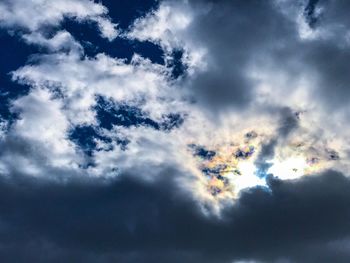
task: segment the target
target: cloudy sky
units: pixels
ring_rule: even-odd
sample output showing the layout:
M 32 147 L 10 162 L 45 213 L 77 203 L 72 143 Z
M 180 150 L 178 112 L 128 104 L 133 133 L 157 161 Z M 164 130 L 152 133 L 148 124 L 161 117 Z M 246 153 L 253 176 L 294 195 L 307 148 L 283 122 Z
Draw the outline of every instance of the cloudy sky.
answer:
M 342 0 L 86 0 L 0 0 L 0 262 L 13 262 L 228 263 L 348 263 L 350 259 L 350 94 L 350 1 Z

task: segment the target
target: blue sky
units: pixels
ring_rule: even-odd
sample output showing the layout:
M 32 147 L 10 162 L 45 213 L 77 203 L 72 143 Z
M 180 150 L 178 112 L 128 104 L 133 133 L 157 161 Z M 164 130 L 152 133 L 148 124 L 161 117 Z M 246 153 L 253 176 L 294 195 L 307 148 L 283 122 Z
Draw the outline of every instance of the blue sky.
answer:
M 188 262 L 215 263 L 268 262 L 279 263 L 348 262 L 350 257 L 349 207 L 349 98 L 350 34 L 349 3 L 342 1 L 316 0 L 219 1 L 209 0 L 131 0 L 127 1 L 57 0 L 0 0 L 0 258 L 2 262 Z

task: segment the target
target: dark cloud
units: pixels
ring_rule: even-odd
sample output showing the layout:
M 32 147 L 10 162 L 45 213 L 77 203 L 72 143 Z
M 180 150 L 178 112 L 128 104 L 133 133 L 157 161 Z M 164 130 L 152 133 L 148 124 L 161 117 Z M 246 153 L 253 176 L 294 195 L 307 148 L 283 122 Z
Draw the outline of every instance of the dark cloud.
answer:
M 256 168 L 257 166 L 258 176 L 263 177 L 267 176 L 268 169 L 273 165 L 269 161 L 273 159 L 275 154 L 275 150 L 279 143 L 283 142 L 289 135 L 299 127 L 300 112 L 293 111 L 291 108 L 285 107 L 278 110 L 279 112 L 279 125 L 276 136 L 268 141 L 263 143 L 261 147 L 261 150 L 255 162 Z
M 333 42 L 322 41 L 318 42 L 317 41 L 307 46 L 307 52 L 304 57 L 305 61 L 309 67 L 310 72 L 314 73 L 318 80 L 317 82 L 318 92 L 315 93 L 315 98 L 319 98 L 323 101 L 325 106 L 329 107 L 330 109 L 337 110 L 338 108 L 347 107 L 348 102 L 350 95 L 350 89 L 349 85 L 350 81 L 350 77 L 347 73 L 350 66 L 350 51 L 348 47 L 344 46 L 338 46 Z M 344 45 L 343 41 L 339 37 L 340 45 Z
M 275 138 L 265 143 L 261 146 L 261 150 L 255 162 L 253 163 L 256 165 L 257 169 L 257 174 L 259 177 L 263 177 L 267 176 L 267 173 L 272 164 L 267 161 L 272 160 L 275 154 L 275 149 L 277 145 L 278 142 L 279 141 Z
M 255 89 L 256 83 L 250 76 L 249 65 L 259 65 L 261 69 L 270 68 L 272 81 L 274 72 L 282 72 L 286 77 L 286 83 L 279 85 L 271 84 L 276 91 L 283 90 L 286 95 L 293 92 L 295 83 L 305 77 L 310 77 L 311 85 L 318 91 L 312 96 L 320 103 L 335 110 L 346 106 L 349 99 L 349 74 L 346 73 L 349 67 L 350 56 L 349 49 L 348 30 L 350 23 L 348 12 L 350 7 L 348 1 L 312 1 L 297 4 L 296 1 L 288 1 L 283 5 L 278 6 L 275 1 L 226 1 L 194 0 L 189 2 L 194 11 L 204 7 L 210 11 L 197 15 L 188 30 L 188 36 L 194 43 L 207 48 L 208 53 L 205 58 L 208 68 L 203 72 L 190 79 L 190 89 L 198 103 L 206 110 L 215 114 L 228 109 L 240 110 L 250 104 L 256 97 Z M 321 36 L 306 40 L 301 37 L 298 23 L 298 13 L 293 16 L 288 8 L 296 8 L 313 30 L 323 30 Z M 288 95 L 281 100 L 288 102 Z
M 203 103 L 209 110 L 220 110 L 228 108 L 238 108 L 249 104 L 254 94 L 254 83 L 249 77 L 247 73 L 247 67 L 251 61 L 259 55 L 269 52 L 281 44 L 288 43 L 289 37 L 295 33 L 295 28 L 281 13 L 276 7 L 272 1 L 191 1 L 194 9 L 205 6 L 210 10 L 203 15 L 198 15 L 189 30 L 193 39 L 208 49 L 208 56 L 205 58 L 208 65 L 208 70 L 196 76 L 191 87 L 194 91 L 199 103 Z
M 292 108 L 282 108 L 280 111 L 280 126 L 278 130 L 278 136 L 284 138 L 286 137 L 296 129 L 298 128 L 299 113 L 290 109 Z
M 203 215 L 194 201 L 179 189 L 170 178 L 174 178 L 174 171 L 164 171 L 164 178 L 154 183 L 147 183 L 124 176 L 112 181 L 91 179 L 70 180 L 63 183 L 18 176 L 10 178 L 2 177 L 0 183 L 0 254 L 3 262 L 59 262 L 59 259 L 74 259 L 78 262 L 228 262 L 240 259 L 252 259 L 264 262 L 276 262 L 280 259 L 287 259 L 293 262 L 321 262 L 326 258 L 333 262 L 347 262 L 350 254 L 333 244 L 350 236 L 350 180 L 339 173 L 330 171 L 320 176 L 309 176 L 296 181 L 280 181 L 273 178 L 269 180 L 271 192 L 259 187 L 243 192 L 236 205 L 223 209 L 223 219 Z
M 319 0 L 318 1 L 314 0 L 310 0 L 309 6 L 310 4 L 315 6 L 313 8 L 317 7 L 322 9 L 320 20 L 320 24 L 318 26 L 322 26 L 332 24 L 342 24 L 345 26 L 349 26 L 350 22 L 350 18 L 348 15 L 348 11 L 350 7 L 350 3 L 347 1 L 343 0 L 339 1 Z

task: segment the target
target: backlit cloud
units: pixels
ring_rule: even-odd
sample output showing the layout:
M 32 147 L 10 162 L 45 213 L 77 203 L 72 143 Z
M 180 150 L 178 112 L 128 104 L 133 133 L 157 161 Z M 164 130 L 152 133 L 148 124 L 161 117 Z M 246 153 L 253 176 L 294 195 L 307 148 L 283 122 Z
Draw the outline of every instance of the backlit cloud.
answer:
M 2 62 L 7 82 L 0 83 L 0 180 L 1 209 L 0 216 L 0 255 L 7 262 L 74 260 L 78 262 L 303 262 L 348 262 L 349 182 L 349 135 L 348 82 L 350 21 L 347 16 L 350 5 L 333 1 L 298 1 L 280 0 L 258 1 L 167 0 L 154 2 L 150 9 L 137 11 L 128 19 L 133 22 L 122 30 L 118 26 L 119 17 L 112 17 L 114 5 L 109 1 L 68 0 L 52 1 L 6 1 L 0 2 L 0 26 L 5 40 L 20 43 L 25 59 L 15 64 Z M 128 4 L 119 2 L 119 8 L 127 10 Z M 20 248 L 24 256 L 15 253 Z

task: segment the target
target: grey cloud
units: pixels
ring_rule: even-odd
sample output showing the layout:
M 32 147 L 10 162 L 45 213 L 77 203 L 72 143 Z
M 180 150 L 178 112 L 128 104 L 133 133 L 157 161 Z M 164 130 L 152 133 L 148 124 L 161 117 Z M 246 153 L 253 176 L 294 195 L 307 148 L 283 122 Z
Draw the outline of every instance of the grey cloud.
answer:
M 277 262 L 282 259 L 287 259 L 293 262 L 321 262 L 324 257 L 333 262 L 346 262 L 350 255 L 348 252 L 334 253 L 339 248 L 329 245 L 330 242 L 346 238 L 350 236 L 350 212 L 349 179 L 338 173 L 330 171 L 322 175 L 305 177 L 297 181 L 280 181 L 273 178 L 269 179 L 270 191 L 255 187 L 243 193 L 235 206 L 226 208 L 221 219 L 201 214 L 193 199 L 179 191 L 170 178 L 174 178 L 175 172 L 164 172 L 164 177 L 152 184 L 133 179 L 128 175 L 109 181 L 90 179 L 69 180 L 64 183 L 33 179 L 26 177 L 6 178 L 2 177 L 0 181 L 0 255 L 4 262 L 48 262 L 58 262 L 57 258 L 73 258 L 78 262 L 161 262 L 209 262 L 231 262 L 235 260 L 251 259 L 263 262 Z M 17 253 L 20 248 L 21 256 Z
M 333 111 L 347 107 L 348 101 L 350 96 L 349 87 L 350 79 L 347 73 L 350 66 L 350 53 L 349 49 L 350 45 L 350 33 L 349 29 L 350 23 L 350 18 L 348 14 L 350 7 L 349 1 L 334 1 L 322 0 L 318 1 L 310 0 L 307 6 L 313 6 L 314 17 L 316 8 L 321 10 L 314 25 L 312 26 L 313 30 L 321 32 L 322 35 L 306 41 L 302 41 L 297 38 L 287 47 L 289 51 L 286 58 L 289 60 L 299 60 L 302 65 L 299 70 L 302 71 L 314 80 L 314 89 L 311 94 L 313 98 L 318 99 L 321 105 Z
M 197 75 L 192 81 L 191 86 L 199 103 L 203 103 L 208 108 L 215 111 L 230 108 L 236 108 L 243 107 L 249 104 L 254 96 L 254 81 L 248 76 L 247 67 L 252 60 L 261 55 L 272 51 L 280 45 L 288 43 L 289 39 L 295 32 L 295 27 L 281 14 L 272 1 L 191 1 L 193 10 L 203 5 L 209 7 L 209 12 L 197 17 L 189 29 L 190 33 L 190 37 L 199 43 L 204 45 L 208 50 L 207 62 L 209 66 L 207 71 Z
M 38 141 L 11 134 L 7 134 L 1 141 L 0 139 L 0 177 L 5 176 L 15 177 L 32 176 L 34 171 L 37 170 L 40 176 L 44 176 L 50 180 L 54 179 L 63 180 L 67 178 L 80 176 L 86 171 L 82 170 L 79 170 L 66 167 L 59 167 L 52 165 L 50 158 L 48 155 L 48 148 L 42 145 L 42 143 Z M 77 158 L 72 158 L 72 163 L 78 163 L 84 161 Z M 5 175 L 2 170 L 5 166 Z
M 307 45 L 307 52 L 304 56 L 305 62 L 309 66 L 311 74 L 314 73 L 318 80 L 317 84 L 317 89 L 315 93 L 315 98 L 319 98 L 325 103 L 323 104 L 333 110 L 337 110 L 339 108 L 346 107 L 348 103 L 350 95 L 350 75 L 347 73 L 350 66 L 350 52 L 349 47 L 344 47 L 338 46 L 331 42 L 324 41 L 320 41 Z
M 254 64 L 262 68 L 270 68 L 272 80 L 274 72 L 282 72 L 286 77 L 286 82 L 281 85 L 272 87 L 277 91 L 282 90 L 285 96 L 280 99 L 288 102 L 289 94 L 293 92 L 295 83 L 303 77 L 310 77 L 314 89 L 310 95 L 321 105 L 337 110 L 346 106 L 350 95 L 348 85 L 350 76 L 346 72 L 350 65 L 349 40 L 349 32 L 348 27 L 350 20 L 348 15 L 349 5 L 347 1 L 310 1 L 313 3 L 290 1 L 286 1 L 284 5 L 277 6 L 276 1 L 228 1 L 192 0 L 189 4 L 194 11 L 207 6 L 209 11 L 198 14 L 188 29 L 188 37 L 194 43 L 205 46 L 208 50 L 207 63 L 209 68 L 204 72 L 196 75 L 189 80 L 189 88 L 192 92 L 199 105 L 210 112 L 216 113 L 228 109 L 240 110 L 245 107 L 251 105 L 252 100 L 256 98 L 255 88 L 256 82 L 251 78 L 248 66 Z M 313 16 L 316 9 L 322 7 L 322 13 L 317 16 L 317 23 L 313 26 L 314 30 L 321 29 L 325 31 L 321 37 L 306 40 L 302 39 L 298 28 L 297 15 L 291 18 L 287 14 L 291 6 L 298 10 L 307 23 L 307 7 L 313 6 Z
M 292 110 L 291 108 L 286 107 L 281 109 L 280 110 L 280 126 L 278 130 L 278 136 L 284 138 L 286 137 L 296 129 L 298 128 L 298 112 Z
M 315 7 L 317 8 L 321 8 L 323 9 L 320 15 L 319 19 L 319 23 L 317 26 L 327 25 L 332 24 L 336 25 L 337 24 L 342 24 L 346 26 L 350 25 L 350 19 L 348 15 L 348 11 L 350 7 L 350 3 L 348 1 L 342 0 L 338 1 L 320 0 L 317 1 L 311 0 L 308 2 L 315 2 Z
M 273 159 L 273 158 L 275 154 L 275 149 L 277 145 L 278 141 L 276 138 L 274 138 L 262 145 L 261 150 L 254 164 L 256 165 L 257 169 L 257 174 L 259 177 L 263 177 L 267 176 L 268 171 L 271 166 L 272 165 L 266 161 Z
M 272 165 L 266 161 L 273 159 L 275 153 L 275 149 L 279 143 L 283 142 L 289 135 L 299 127 L 299 117 L 300 113 L 292 110 L 291 108 L 285 107 L 278 109 L 274 109 L 274 111 L 279 112 L 279 125 L 276 136 L 263 144 L 260 152 L 255 163 L 258 169 L 258 175 L 264 177 L 267 175 L 267 171 Z

